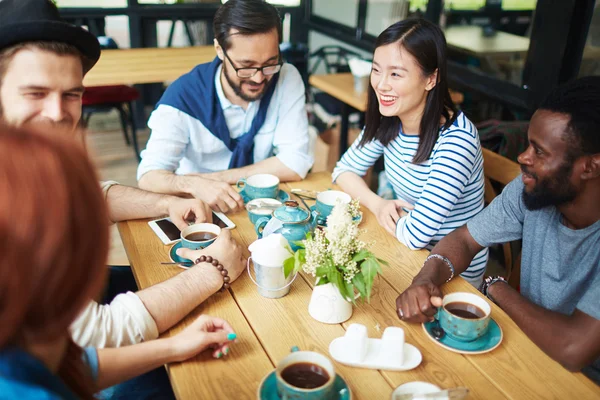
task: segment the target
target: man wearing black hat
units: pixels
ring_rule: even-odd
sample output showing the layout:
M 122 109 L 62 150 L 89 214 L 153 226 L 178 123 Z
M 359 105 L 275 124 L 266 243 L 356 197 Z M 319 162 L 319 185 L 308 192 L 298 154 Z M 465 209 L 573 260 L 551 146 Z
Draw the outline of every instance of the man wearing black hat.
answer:
M 100 48 L 97 39 L 85 30 L 66 23 L 60 19 L 56 6 L 48 0 L 2 0 L 0 4 L 0 118 L 13 126 L 31 125 L 45 129 L 56 127 L 64 131 L 75 133 L 81 116 L 81 100 L 84 90 L 83 77 L 100 58 Z M 116 347 L 154 338 L 178 322 L 203 301 L 221 287 L 222 279 L 217 270 L 197 268 L 189 270 L 165 282 L 134 294 L 130 292 L 119 295 L 110 305 L 101 306 L 93 302 L 72 326 L 73 337 L 81 346 Z M 106 181 L 103 185 L 112 221 L 154 217 L 169 214 L 177 226 L 184 227 L 187 220 L 203 221 L 210 216 L 210 210 L 202 201 L 156 194 Z M 206 252 L 226 264 L 232 280 L 238 277 L 244 265 L 240 247 L 226 230 Z M 195 252 L 189 256 L 198 258 L 201 252 Z M 174 302 L 171 293 L 178 293 Z

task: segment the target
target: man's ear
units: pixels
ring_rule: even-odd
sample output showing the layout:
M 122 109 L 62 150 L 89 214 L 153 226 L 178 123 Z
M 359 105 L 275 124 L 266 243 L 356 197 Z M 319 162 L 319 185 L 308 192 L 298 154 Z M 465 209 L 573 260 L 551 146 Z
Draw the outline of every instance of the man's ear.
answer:
M 600 153 L 595 154 L 585 158 L 584 168 L 582 172 L 581 179 L 593 179 L 600 178 Z
M 221 46 L 218 42 L 216 38 L 212 40 L 214 41 L 213 42 L 216 53 L 220 60 L 223 61 L 224 59 L 224 55 L 223 50 Z

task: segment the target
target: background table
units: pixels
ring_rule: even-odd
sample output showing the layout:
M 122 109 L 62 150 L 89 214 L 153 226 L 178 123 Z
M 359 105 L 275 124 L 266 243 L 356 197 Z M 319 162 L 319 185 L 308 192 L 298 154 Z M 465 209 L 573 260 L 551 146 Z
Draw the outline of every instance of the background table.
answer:
M 164 336 L 175 334 L 201 313 L 222 317 L 229 321 L 238 335 L 238 343 L 232 344 L 230 356 L 215 360 L 208 355 L 201 355 L 191 360 L 167 366 L 174 392 L 179 399 L 255 399 L 259 383 L 294 346 L 328 355 L 328 344 L 337 337 L 343 336 L 349 324 L 360 323 L 366 325 L 370 337 L 380 338 L 386 326 L 399 326 L 405 329 L 406 341 L 418 347 L 424 357 L 421 365 L 412 371 L 393 372 L 353 368 L 334 362 L 337 371 L 348 383 L 355 399 L 388 399 L 396 386 L 411 381 L 429 381 L 443 388 L 467 386 L 473 399 L 591 399 L 600 397 L 600 388 L 579 373 L 570 373 L 539 350 L 503 311 L 492 304 L 492 315 L 505 332 L 502 345 L 491 353 L 467 356 L 444 350 L 425 335 L 421 326 L 402 322 L 396 317 L 395 298 L 407 287 L 427 256 L 428 251 L 410 251 L 379 226 L 374 215 L 363 207 L 364 217 L 360 227 L 368 231 L 363 238 L 375 242 L 373 249 L 376 255 L 390 263 L 384 270 L 383 278 L 377 278 L 370 303 L 356 305 L 352 318 L 345 323 L 330 325 L 317 322 L 308 315 L 308 307 L 314 278 L 302 275 L 296 279 L 288 295 L 280 299 L 267 299 L 260 296 L 250 279 L 244 274 L 233 283 L 230 290 L 213 296 L 195 310 L 182 322 Z M 139 287 L 144 288 L 165 280 L 181 272 L 179 267 L 161 265 L 160 262 L 169 261 L 168 249 L 155 235 L 144 220 L 119 223 L 119 229 Z M 246 247 L 257 238 L 244 210 L 229 217 L 238 225 L 232 235 Z M 285 189 L 296 188 L 323 190 L 332 187 L 329 173 L 311 174 L 305 181 L 281 185 Z M 459 278 L 444 286 L 444 292 L 464 291 L 478 293 L 465 281 Z
M 91 86 L 116 85 L 123 84 L 130 85 L 135 84 L 156 83 L 174 80 L 186 73 L 199 64 L 212 61 L 216 55 L 214 47 L 210 46 L 203 46 L 179 48 L 148 48 L 130 49 L 102 50 L 100 59 L 84 78 L 84 86 Z
M 529 38 L 500 31 L 496 31 L 495 35 L 488 37 L 482 36 L 482 27 L 473 25 L 467 26 L 451 26 L 445 29 L 444 31 L 448 47 L 477 56 L 490 56 L 507 55 L 524 54 L 528 51 L 530 42 Z

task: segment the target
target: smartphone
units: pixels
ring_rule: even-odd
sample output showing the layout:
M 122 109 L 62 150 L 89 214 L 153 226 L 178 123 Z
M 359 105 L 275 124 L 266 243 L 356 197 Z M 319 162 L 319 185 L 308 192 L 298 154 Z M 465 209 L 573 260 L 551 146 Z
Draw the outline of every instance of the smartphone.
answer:
M 150 227 L 165 245 L 174 243 L 180 240 L 180 231 L 175 224 L 173 224 L 169 217 L 151 221 L 148 222 Z M 232 229 L 236 227 L 232 221 L 222 213 L 213 211 L 212 214 L 213 223 L 220 227 L 222 229 Z

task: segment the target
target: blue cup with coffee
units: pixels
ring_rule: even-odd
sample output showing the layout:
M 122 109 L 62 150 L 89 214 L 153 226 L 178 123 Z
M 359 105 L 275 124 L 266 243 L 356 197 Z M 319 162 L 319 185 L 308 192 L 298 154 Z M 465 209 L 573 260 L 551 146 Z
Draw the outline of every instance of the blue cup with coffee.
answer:
M 275 371 L 277 386 L 277 390 L 280 398 L 292 400 L 318 400 L 338 398 L 334 390 L 334 382 L 336 377 L 336 373 L 332 362 L 322 354 L 310 351 L 299 351 L 295 350 L 278 363 Z
M 269 174 L 256 174 L 246 178 L 242 178 L 237 181 L 236 185 L 242 195 L 250 200 L 260 198 L 277 198 L 279 191 L 279 179 L 277 176 Z
M 436 315 L 440 326 L 448 336 L 458 341 L 469 342 L 476 340 L 482 336 L 487 332 L 490 319 L 491 307 L 487 301 L 481 297 L 475 294 L 463 292 L 456 292 L 444 296 L 442 304 Z
M 181 231 L 181 239 L 182 247 L 188 248 L 194 250 L 202 249 L 207 247 L 214 242 L 221 232 L 221 228 L 215 224 L 207 223 L 200 223 L 188 226 Z
M 317 195 L 315 208 L 319 215 L 319 220 L 325 221 L 332 211 L 334 206 L 338 203 L 347 204 L 352 200 L 351 196 L 346 193 L 341 191 L 332 190 L 328 190 L 319 193 Z

